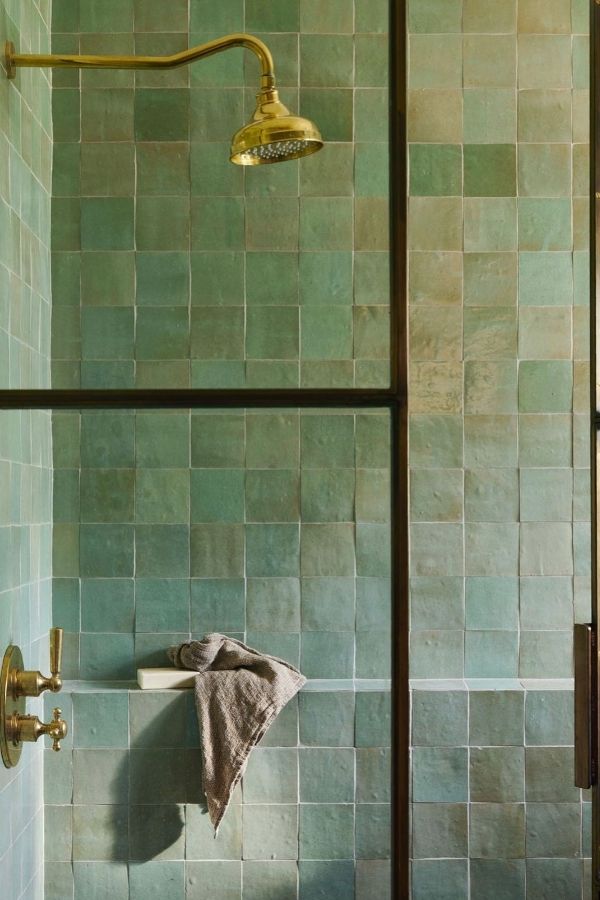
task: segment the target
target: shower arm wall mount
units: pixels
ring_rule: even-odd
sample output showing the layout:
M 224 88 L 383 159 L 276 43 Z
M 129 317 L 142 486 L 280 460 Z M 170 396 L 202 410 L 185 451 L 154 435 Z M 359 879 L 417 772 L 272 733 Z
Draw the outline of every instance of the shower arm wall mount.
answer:
M 5 45 L 5 66 L 7 78 L 11 79 L 15 78 L 17 67 L 47 67 L 89 69 L 99 68 L 118 69 L 171 69 L 185 65 L 235 47 L 243 47 L 252 51 L 258 58 L 261 68 L 261 90 L 271 90 L 275 84 L 273 56 L 266 44 L 254 36 L 246 33 L 233 33 L 169 56 L 142 56 L 120 55 L 110 56 L 55 54 L 44 55 L 36 54 L 17 54 L 13 42 L 7 41 Z

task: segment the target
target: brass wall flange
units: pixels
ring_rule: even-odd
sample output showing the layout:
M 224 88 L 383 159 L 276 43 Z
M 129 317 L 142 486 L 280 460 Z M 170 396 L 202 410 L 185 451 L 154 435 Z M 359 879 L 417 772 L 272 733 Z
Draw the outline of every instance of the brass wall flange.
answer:
M 22 750 L 22 743 L 18 738 L 15 731 L 15 723 L 19 717 L 25 715 L 26 703 L 26 698 L 15 690 L 16 682 L 16 672 L 23 670 L 24 665 L 22 654 L 18 646 L 10 645 L 5 653 L 0 674 L 0 748 L 3 764 L 8 768 L 16 766 L 19 761 Z
M 16 66 L 14 62 L 14 57 L 16 52 L 15 45 L 10 41 L 6 41 L 5 44 L 5 58 L 4 58 L 6 74 L 8 79 L 14 79 L 16 75 Z

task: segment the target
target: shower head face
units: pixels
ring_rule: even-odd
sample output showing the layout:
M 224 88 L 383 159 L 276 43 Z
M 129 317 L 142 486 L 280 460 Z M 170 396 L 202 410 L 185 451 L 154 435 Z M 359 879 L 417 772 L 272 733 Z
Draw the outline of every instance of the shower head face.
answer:
M 258 103 L 252 121 L 237 132 L 233 138 L 230 158 L 231 162 L 239 165 L 254 166 L 279 162 L 295 159 L 309 155 L 321 149 L 324 143 L 318 129 L 310 120 L 291 115 L 289 111 L 279 100 L 277 90 L 269 89 L 261 92 L 258 96 Z

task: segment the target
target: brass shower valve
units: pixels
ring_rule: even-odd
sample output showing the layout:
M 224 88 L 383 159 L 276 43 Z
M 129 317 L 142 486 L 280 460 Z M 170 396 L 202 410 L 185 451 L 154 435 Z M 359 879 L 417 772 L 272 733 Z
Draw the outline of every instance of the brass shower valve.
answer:
M 63 629 L 53 627 L 50 631 L 50 669 L 52 674 L 48 677 L 44 676 L 38 671 L 13 669 L 9 674 L 9 683 L 8 690 L 13 696 L 38 697 L 45 691 L 49 690 L 55 693 L 60 691 L 62 687 L 61 671 L 62 657 Z
M 66 737 L 68 729 L 67 723 L 61 718 L 61 709 L 55 708 L 51 722 L 45 724 L 36 716 L 26 714 L 26 697 L 38 697 L 46 690 L 57 692 L 62 688 L 61 671 L 63 630 L 59 628 L 52 628 L 50 632 L 50 663 L 51 675 L 47 677 L 36 671 L 25 669 L 20 648 L 15 645 L 9 646 L 5 653 L 0 674 L 0 751 L 4 765 L 8 768 L 17 765 L 22 751 L 23 744 L 27 742 L 35 742 L 45 734 L 52 739 L 52 750 L 60 751 L 60 742 Z

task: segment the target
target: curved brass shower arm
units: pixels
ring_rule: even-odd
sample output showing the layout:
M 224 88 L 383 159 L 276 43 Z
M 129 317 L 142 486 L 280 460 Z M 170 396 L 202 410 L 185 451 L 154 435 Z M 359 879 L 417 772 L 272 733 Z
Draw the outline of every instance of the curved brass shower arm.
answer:
M 16 54 L 14 44 L 7 42 L 5 48 L 5 63 L 7 78 L 14 78 L 18 67 L 51 67 L 87 69 L 99 68 L 120 69 L 170 69 L 185 65 L 234 47 L 243 47 L 252 51 L 258 57 L 261 68 L 261 88 L 266 89 L 272 88 L 275 83 L 273 57 L 268 47 L 259 39 L 247 33 L 233 33 L 169 56 L 102 56 L 58 54 L 54 55 L 24 54 Z

